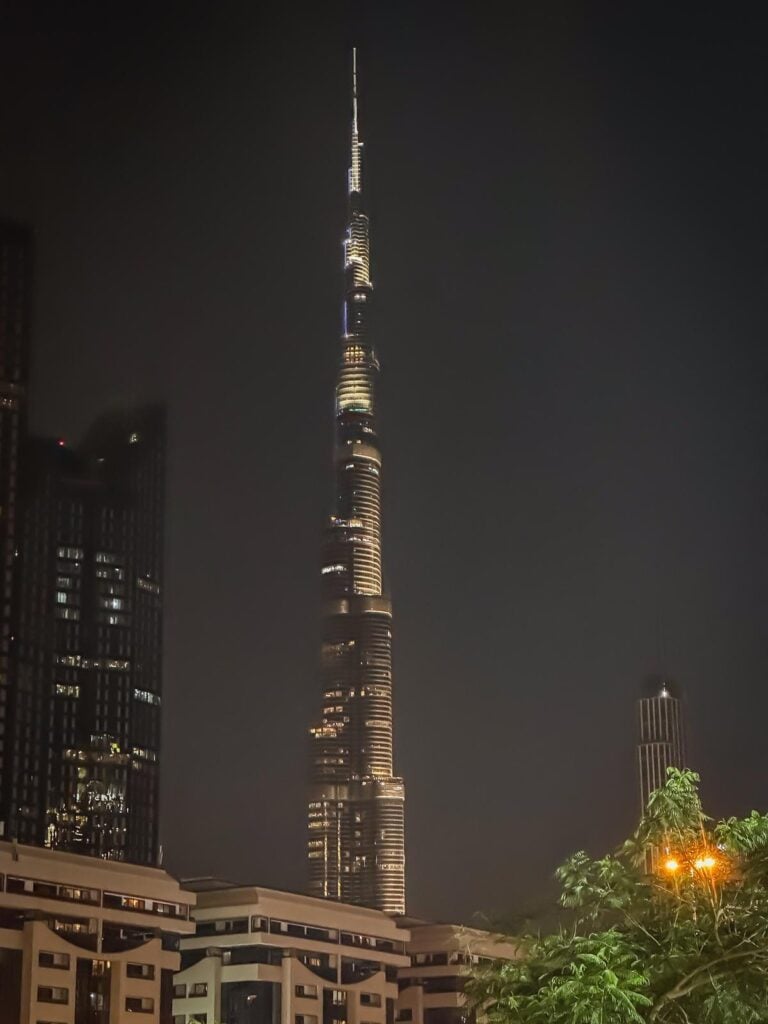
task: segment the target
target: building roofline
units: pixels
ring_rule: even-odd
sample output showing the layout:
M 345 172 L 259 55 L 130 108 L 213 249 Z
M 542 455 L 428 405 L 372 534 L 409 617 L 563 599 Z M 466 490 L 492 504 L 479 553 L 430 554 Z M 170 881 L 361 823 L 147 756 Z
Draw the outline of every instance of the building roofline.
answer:
M 6 840 L 0 840 L 0 855 L 7 854 L 20 863 L 25 859 L 34 859 L 71 865 L 93 871 L 102 870 L 118 874 L 142 875 L 148 878 L 159 879 L 159 878 L 170 879 L 184 888 L 179 879 L 164 868 L 125 861 L 114 860 L 43 847 L 28 845 Z

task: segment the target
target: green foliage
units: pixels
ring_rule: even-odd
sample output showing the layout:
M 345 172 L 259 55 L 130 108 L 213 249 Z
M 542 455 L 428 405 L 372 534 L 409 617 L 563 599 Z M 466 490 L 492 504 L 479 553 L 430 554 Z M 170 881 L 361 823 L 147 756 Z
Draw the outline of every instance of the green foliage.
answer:
M 746 818 L 712 822 L 702 813 L 696 773 L 671 768 L 665 785 L 652 795 L 637 832 L 615 852 L 597 861 L 578 851 L 557 872 L 561 905 L 568 914 L 557 934 L 520 939 L 520 960 L 499 961 L 475 973 L 468 986 L 469 998 L 494 1024 L 768 1024 L 768 816 L 754 812 Z M 645 868 L 651 860 L 656 866 L 652 873 Z

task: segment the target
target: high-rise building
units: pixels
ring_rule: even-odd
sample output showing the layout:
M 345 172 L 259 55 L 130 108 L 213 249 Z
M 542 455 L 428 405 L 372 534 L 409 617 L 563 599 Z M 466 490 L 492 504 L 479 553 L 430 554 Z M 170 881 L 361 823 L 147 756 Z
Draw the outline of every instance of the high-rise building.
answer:
M 381 455 L 376 426 L 376 384 L 379 368 L 371 332 L 372 286 L 370 270 L 369 223 L 363 200 L 363 147 L 358 130 L 356 58 L 353 53 L 351 164 L 348 175 L 348 225 L 344 244 L 345 266 L 344 320 L 335 397 L 335 507 L 328 526 L 321 571 L 324 594 L 321 659 L 322 711 L 319 722 L 311 731 L 311 786 L 308 808 L 308 862 L 311 894 L 400 914 L 405 911 L 404 842 L 404 785 L 393 769 L 392 682 L 392 608 L 382 583 L 381 519 Z
M 6 724 L 9 688 L 12 682 L 11 663 L 16 612 L 15 557 L 20 519 L 18 504 L 18 482 L 20 449 L 25 435 L 28 375 L 32 272 L 32 252 L 31 233 L 26 227 L 0 220 L 0 806 L 8 796 L 10 777 L 6 767 Z
M 75 450 L 61 441 L 31 440 L 26 447 L 19 486 L 25 521 L 17 536 L 18 609 L 7 711 L 5 783 L 0 813 L 6 836 L 27 843 L 142 864 L 155 864 L 158 856 L 158 780 L 160 736 L 165 415 L 155 407 L 110 415 L 99 420 Z
M 685 767 L 685 739 L 682 703 L 674 683 L 664 679 L 652 679 L 648 685 L 649 694 L 638 700 L 638 775 L 641 812 L 647 805 L 648 799 L 652 792 L 664 785 L 669 767 Z

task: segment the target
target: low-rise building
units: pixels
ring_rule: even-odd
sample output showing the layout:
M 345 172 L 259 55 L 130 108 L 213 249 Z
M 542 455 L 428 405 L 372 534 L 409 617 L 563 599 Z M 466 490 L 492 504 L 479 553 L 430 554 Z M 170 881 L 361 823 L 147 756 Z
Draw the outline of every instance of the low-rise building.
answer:
M 500 959 L 514 959 L 519 954 L 515 945 L 486 931 L 458 925 L 432 923 L 408 920 L 410 936 L 408 947 L 410 965 L 399 971 L 399 994 L 396 1021 L 407 1024 L 472 1024 L 475 1016 L 467 1005 L 464 989 L 467 976 L 480 965 Z
M 470 1019 L 463 990 L 467 973 L 483 961 L 516 956 L 515 947 L 476 929 L 395 918 L 376 910 L 262 887 L 233 885 L 209 878 L 182 883 L 197 894 L 195 936 L 182 939 L 182 970 L 174 980 L 173 1024 L 396 1024 L 463 1024 Z
M 173 977 L 180 964 L 179 937 L 195 931 L 189 908 L 196 898 L 163 870 L 0 841 L 0 1024 L 149 1024 L 164 1024 L 170 1017 Z
M 183 883 L 197 893 L 196 936 L 182 939 L 182 970 L 174 979 L 173 1024 L 382 1024 L 394 1024 L 398 991 L 398 971 L 410 963 L 405 951 L 409 935 L 391 917 L 380 911 L 262 887 L 229 885 L 208 879 Z

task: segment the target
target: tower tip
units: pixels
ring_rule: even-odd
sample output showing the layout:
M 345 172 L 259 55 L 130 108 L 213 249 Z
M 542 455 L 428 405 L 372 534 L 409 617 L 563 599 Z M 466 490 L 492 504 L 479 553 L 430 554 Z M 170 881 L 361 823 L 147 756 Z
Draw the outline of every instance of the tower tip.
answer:
M 357 47 L 352 46 L 352 95 L 353 117 L 353 130 L 357 131 L 358 114 L 357 107 Z

